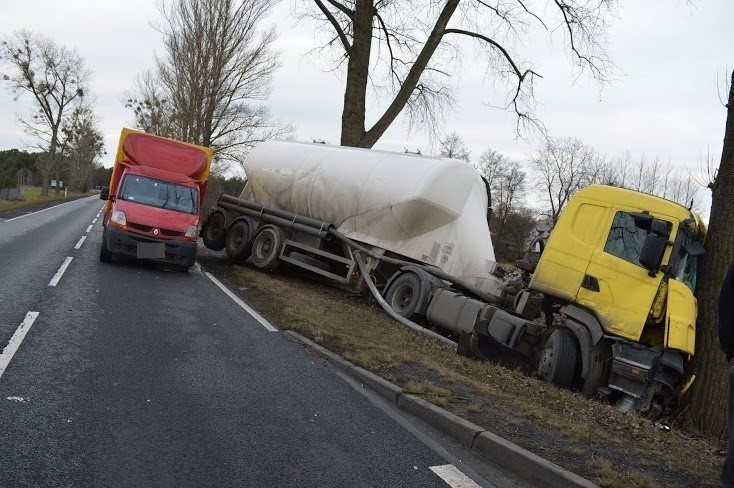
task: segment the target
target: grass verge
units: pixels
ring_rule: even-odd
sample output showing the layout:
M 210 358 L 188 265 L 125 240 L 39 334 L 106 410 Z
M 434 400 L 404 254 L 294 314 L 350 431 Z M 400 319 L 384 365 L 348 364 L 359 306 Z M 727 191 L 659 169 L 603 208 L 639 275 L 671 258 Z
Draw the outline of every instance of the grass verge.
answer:
M 225 282 L 280 328 L 294 330 L 350 361 L 393 382 L 412 394 L 416 394 L 509 440 L 605 487 L 656 486 L 718 486 L 718 473 L 723 460 L 712 445 L 676 429 L 670 432 L 660 431 L 651 421 L 635 415 L 622 413 L 612 407 L 554 387 L 529 376 L 493 363 L 483 362 L 459 356 L 439 342 L 408 330 L 386 316 L 374 300 L 352 295 L 320 283 L 278 272 L 268 273 L 245 266 L 220 264 L 219 274 Z
M 57 196 L 54 189 L 50 188 L 47 196 L 41 196 L 41 187 L 24 186 L 25 200 L 0 200 L 0 213 L 15 210 L 19 210 L 41 204 L 72 199 L 82 196 L 84 194 L 73 192 L 68 192 L 65 196 L 63 191 Z

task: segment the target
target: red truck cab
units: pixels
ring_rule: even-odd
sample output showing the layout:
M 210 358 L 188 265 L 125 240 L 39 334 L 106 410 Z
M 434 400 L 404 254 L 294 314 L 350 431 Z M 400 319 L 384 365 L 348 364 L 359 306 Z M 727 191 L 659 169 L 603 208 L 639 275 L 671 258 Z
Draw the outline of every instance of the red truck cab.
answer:
M 102 245 L 100 251 L 100 262 L 110 262 L 113 255 L 118 254 L 161 263 L 180 269 L 187 269 L 195 263 L 201 209 L 212 158 L 212 149 L 125 128 L 122 131 L 109 187 L 103 188 L 100 197 L 107 202 L 104 208 Z

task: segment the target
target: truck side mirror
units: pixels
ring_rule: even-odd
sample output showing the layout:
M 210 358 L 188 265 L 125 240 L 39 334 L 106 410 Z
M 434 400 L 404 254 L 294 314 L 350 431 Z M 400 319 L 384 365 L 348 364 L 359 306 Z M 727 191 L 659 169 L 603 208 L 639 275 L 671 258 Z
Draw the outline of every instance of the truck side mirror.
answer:
M 649 275 L 653 277 L 655 276 L 660 267 L 667 244 L 668 228 L 665 222 L 654 218 L 650 224 L 650 230 L 643 244 L 640 255 L 639 261 L 642 266 L 649 270 Z
M 101 188 L 100 199 L 105 201 L 109 199 L 109 188 L 106 186 L 105 186 Z

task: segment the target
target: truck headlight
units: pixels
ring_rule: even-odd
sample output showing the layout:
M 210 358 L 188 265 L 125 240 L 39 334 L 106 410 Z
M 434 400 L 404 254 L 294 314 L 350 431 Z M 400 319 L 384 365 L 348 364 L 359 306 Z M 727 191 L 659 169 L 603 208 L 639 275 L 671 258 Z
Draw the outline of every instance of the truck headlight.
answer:
M 126 225 L 126 215 L 124 211 L 118 210 L 114 210 L 110 218 L 110 222 L 116 225 L 121 227 L 125 227 Z
M 184 236 L 185 237 L 190 238 L 194 238 L 198 237 L 198 226 L 194 225 L 190 225 L 192 226 L 189 226 Z

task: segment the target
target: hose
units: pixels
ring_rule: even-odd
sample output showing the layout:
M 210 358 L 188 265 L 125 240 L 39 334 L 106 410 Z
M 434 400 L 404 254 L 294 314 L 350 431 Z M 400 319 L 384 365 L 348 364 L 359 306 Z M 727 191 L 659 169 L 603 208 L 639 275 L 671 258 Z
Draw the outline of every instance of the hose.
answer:
M 362 275 L 371 292 L 374 297 L 389 316 L 409 328 L 417 332 L 428 336 L 438 340 L 455 349 L 458 345 L 449 339 L 425 328 L 413 322 L 397 313 L 384 299 L 379 292 L 374 284 L 367 271 L 366 266 L 361 256 L 361 250 L 356 250 L 353 254 Z
M 493 296 L 486 293 L 469 284 L 434 267 L 424 265 L 419 263 L 411 262 L 379 255 L 345 236 L 331 226 L 329 232 L 341 241 L 345 243 L 352 248 L 369 256 L 375 259 L 400 266 L 410 265 L 419 267 L 428 273 L 440 279 L 453 283 L 476 297 L 480 298 L 486 302 L 496 304 L 500 304 L 502 300 L 500 297 Z

